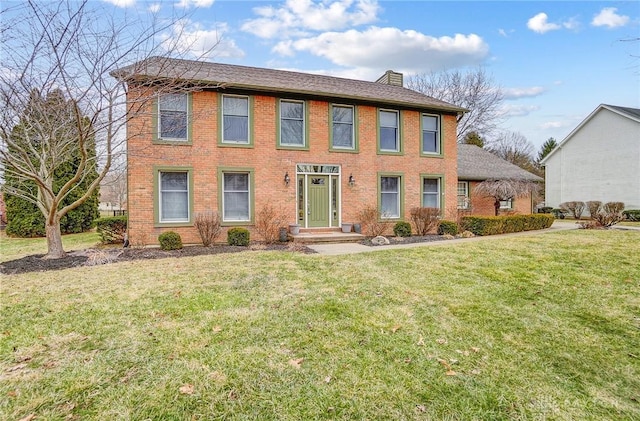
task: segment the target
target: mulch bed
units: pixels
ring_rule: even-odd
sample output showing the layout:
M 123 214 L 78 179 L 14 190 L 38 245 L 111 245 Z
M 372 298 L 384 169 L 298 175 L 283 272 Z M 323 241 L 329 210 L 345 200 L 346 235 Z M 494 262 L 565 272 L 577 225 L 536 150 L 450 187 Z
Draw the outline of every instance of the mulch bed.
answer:
M 229 253 L 245 252 L 255 250 L 291 251 L 310 254 L 316 252 L 307 247 L 291 243 L 285 244 L 257 244 L 246 247 L 222 245 L 215 245 L 210 247 L 198 246 L 187 246 L 179 250 L 165 251 L 158 248 L 114 248 L 92 249 L 69 252 L 65 257 L 58 259 L 45 259 L 43 254 L 28 256 L 18 259 L 0 263 L 0 273 L 7 274 L 16 274 L 64 269 L 82 266 L 89 266 L 117 262 L 147 259 L 174 258 Z

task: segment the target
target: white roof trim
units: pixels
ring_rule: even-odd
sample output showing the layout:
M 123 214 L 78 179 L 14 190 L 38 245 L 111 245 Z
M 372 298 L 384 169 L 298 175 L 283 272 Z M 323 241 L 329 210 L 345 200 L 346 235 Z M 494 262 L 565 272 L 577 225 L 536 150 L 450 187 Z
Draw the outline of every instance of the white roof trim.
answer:
M 617 107 L 605 104 L 601 104 L 592 112 L 573 130 L 543 159 L 539 162 L 543 166 L 549 158 L 557 151 L 561 149 L 565 143 L 566 143 L 596 114 L 602 109 L 606 109 L 621 116 L 625 117 L 640 123 L 640 119 L 637 118 L 622 111 Z

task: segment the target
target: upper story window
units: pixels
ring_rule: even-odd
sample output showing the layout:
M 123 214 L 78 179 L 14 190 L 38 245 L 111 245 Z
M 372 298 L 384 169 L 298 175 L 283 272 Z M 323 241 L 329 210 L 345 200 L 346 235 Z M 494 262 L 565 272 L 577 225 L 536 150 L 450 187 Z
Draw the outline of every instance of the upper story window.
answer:
M 305 147 L 305 104 L 303 101 L 281 100 L 280 103 L 280 145 L 284 146 L 301 147 Z
M 422 154 L 440 154 L 440 133 L 439 120 L 438 116 L 423 114 L 422 117 Z
M 165 94 L 158 97 L 158 128 L 159 138 L 163 140 L 169 140 L 188 141 L 188 94 L 184 93 L 177 93 L 173 94 Z
M 235 96 L 223 95 L 222 116 L 223 114 L 222 129 L 222 142 L 226 143 L 249 144 L 249 98 L 245 96 Z
M 379 150 L 382 152 L 400 152 L 400 149 L 399 111 L 383 110 L 379 110 Z
M 331 108 L 332 128 L 332 148 L 337 149 L 355 149 L 354 113 L 354 106 L 333 105 Z

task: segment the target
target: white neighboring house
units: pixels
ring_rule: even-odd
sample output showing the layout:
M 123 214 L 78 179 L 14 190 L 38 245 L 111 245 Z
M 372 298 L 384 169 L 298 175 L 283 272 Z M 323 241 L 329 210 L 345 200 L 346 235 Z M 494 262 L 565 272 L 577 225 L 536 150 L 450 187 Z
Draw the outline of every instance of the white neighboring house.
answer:
M 582 201 L 623 202 L 626 209 L 640 209 L 640 109 L 601 104 L 544 158 L 541 163 L 545 168 L 545 205 L 557 208 L 560 203 L 570 201 Z

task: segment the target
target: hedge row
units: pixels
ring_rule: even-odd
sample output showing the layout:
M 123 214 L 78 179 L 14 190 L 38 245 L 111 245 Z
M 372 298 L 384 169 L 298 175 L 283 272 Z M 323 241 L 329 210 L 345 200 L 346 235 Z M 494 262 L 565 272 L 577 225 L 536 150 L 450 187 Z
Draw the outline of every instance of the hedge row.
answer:
M 115 217 L 110 217 L 100 218 L 95 221 L 97 233 L 99 234 L 102 243 L 107 244 L 123 243 L 127 228 L 127 216 L 117 216 Z
M 627 220 L 632 221 L 640 221 L 640 210 L 626 210 L 622 212 L 624 213 L 623 214 Z
M 547 214 L 533 214 L 531 215 L 493 216 L 489 217 L 477 216 L 467 216 L 462 218 L 462 226 L 467 230 L 478 236 L 494 235 L 549 228 L 553 223 L 554 219 L 553 215 Z

